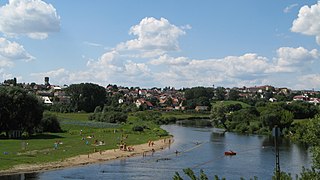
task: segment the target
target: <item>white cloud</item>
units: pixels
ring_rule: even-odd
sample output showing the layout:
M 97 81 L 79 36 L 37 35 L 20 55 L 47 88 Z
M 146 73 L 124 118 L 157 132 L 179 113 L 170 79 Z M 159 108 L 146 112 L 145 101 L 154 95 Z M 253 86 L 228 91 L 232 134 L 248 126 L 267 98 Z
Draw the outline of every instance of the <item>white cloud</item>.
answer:
M 179 50 L 178 38 L 185 33 L 182 29 L 172 24 L 166 19 L 163 18 L 159 19 L 151 18 L 146 17 L 140 21 L 140 23 L 130 28 L 129 34 L 136 35 L 138 38 L 120 43 L 113 49 L 105 53 L 96 61 L 92 60 L 88 61 L 87 65 L 88 69 L 86 72 L 90 74 L 89 76 L 104 81 L 114 82 L 119 81 L 126 83 L 143 81 L 146 82 L 145 79 L 153 79 L 153 74 L 147 62 L 135 62 L 136 60 L 141 61 L 141 60 L 146 61 L 146 58 L 155 57 L 150 64 L 154 65 L 158 63 L 168 63 L 159 61 L 170 61 L 170 65 L 175 64 L 177 65 L 187 61 L 184 57 L 178 58 L 172 58 L 162 54 L 169 52 Z M 191 28 L 191 26 L 187 24 L 186 28 Z
M 301 7 L 299 11 L 298 18 L 294 20 L 292 25 L 291 30 L 292 32 L 303 33 L 301 34 L 316 36 L 316 40 L 319 45 L 320 45 L 320 0 L 317 4 L 310 6 L 312 7 L 305 6 Z
M 227 76 L 232 77 L 236 77 L 255 76 L 259 74 L 264 74 L 265 70 L 269 68 L 268 59 L 265 57 L 259 56 L 256 54 L 250 53 L 239 56 L 228 56 L 224 58 L 220 59 L 197 60 L 192 60 L 190 64 L 190 71 L 205 72 L 221 73 Z
M 296 88 L 298 89 L 302 89 L 309 88 L 309 89 L 318 88 L 320 87 L 320 74 L 309 74 L 302 76 L 298 78 L 298 83 L 296 84 L 300 85 Z
M 7 39 L 0 37 L 0 67 L 11 66 L 13 65 L 13 61 L 18 60 L 22 60 L 29 61 L 35 59 L 35 58 L 28 53 L 23 47 L 23 46 L 15 42 L 8 41 Z
M 95 60 L 89 60 L 85 70 L 76 72 L 69 72 L 64 69 L 60 69 L 36 75 L 42 77 L 47 76 L 60 79 L 64 83 L 92 82 L 104 85 L 111 83 L 127 86 L 157 87 L 172 86 L 176 87 L 209 86 L 213 84 L 217 86 L 233 87 L 250 86 L 278 83 L 281 86 L 292 85 L 296 82 L 287 80 L 289 75 L 291 80 L 312 72 L 305 71 L 314 68 L 312 66 L 320 56 L 319 52 L 315 49 L 309 50 L 302 47 L 280 47 L 277 51 L 276 56 L 270 58 L 253 53 L 248 53 L 237 56 L 228 56 L 220 58 L 200 59 L 192 59 L 182 56 L 173 56 L 171 52 L 179 50 L 179 45 L 178 41 L 179 37 L 186 33 L 181 29 L 187 29 L 172 24 L 166 19 L 145 18 L 137 25 L 131 27 L 130 33 L 136 35 L 136 39 L 120 43 L 114 48 L 106 52 L 99 58 Z M 298 72 L 296 75 L 290 72 Z M 280 84 L 284 82 L 288 84 Z M 279 77 L 281 75 L 281 82 Z
M 56 9 L 50 4 L 48 4 L 40 0 L 9 0 L 9 3 L 1 7 L 0 8 L 0 31 L 6 35 L 11 37 L 15 37 L 21 35 L 26 35 L 31 38 L 36 39 L 44 39 L 48 37 L 48 33 L 54 32 L 58 32 L 60 29 L 60 18 L 57 14 Z
M 135 63 L 131 61 L 129 61 L 124 65 L 125 67 L 125 68 L 124 72 L 128 75 L 132 76 L 133 75 L 139 75 L 143 74 L 144 75 L 149 73 L 150 71 L 150 70 L 146 64 L 142 63 Z
M 142 19 L 139 24 L 131 27 L 129 33 L 130 34 L 137 36 L 137 38 L 119 44 L 116 49 L 119 50 L 135 50 L 143 52 L 141 55 L 145 57 L 150 57 L 160 55 L 166 52 L 175 51 L 179 50 L 179 46 L 178 39 L 180 36 L 185 34 L 182 28 L 180 28 L 170 23 L 167 19 L 163 18 L 158 19 L 151 17 L 147 17 Z M 142 54 L 147 53 L 147 56 Z M 190 28 L 192 26 L 187 26 Z
M 2 59 L 0 55 L 0 67 L 9 67 L 13 66 L 13 62 L 10 61 L 6 59 Z
M 134 60 L 128 60 L 115 50 L 104 54 L 101 58 L 96 61 L 92 61 L 88 62 L 87 69 L 79 72 L 69 72 L 62 70 L 55 72 L 49 72 L 40 75 L 42 77 L 47 76 L 58 77 L 73 83 L 82 82 L 93 82 L 104 85 L 111 83 L 128 86 L 136 86 L 151 87 L 156 86 L 161 87 L 168 86 L 180 87 L 203 86 L 212 86 L 213 83 L 217 86 L 234 87 L 261 85 L 268 84 L 277 84 L 281 86 L 297 87 L 294 81 L 289 81 L 287 76 L 282 76 L 289 72 L 288 69 L 303 72 L 308 65 L 319 58 L 319 54 L 317 50 L 308 50 L 302 47 L 294 48 L 286 47 L 282 47 L 277 50 L 277 56 L 271 59 L 254 53 L 249 53 L 239 56 L 229 56 L 218 59 L 204 59 L 200 60 L 194 59 L 189 59 L 186 57 L 172 57 L 168 54 L 160 56 L 156 59 L 151 60 L 149 63 L 136 62 Z M 297 79 L 296 75 L 290 74 L 291 79 Z M 55 74 L 61 74 L 64 76 L 58 76 Z M 283 84 L 285 78 L 287 84 Z M 300 73 L 301 77 L 305 74 Z
M 150 60 L 150 62 L 149 63 L 153 65 L 163 65 L 161 64 L 168 65 L 186 65 L 191 61 L 187 59 L 189 58 L 183 57 L 179 57 L 175 58 L 168 55 L 169 54 L 165 54 L 155 59 Z
M 286 7 L 283 11 L 285 13 L 289 13 L 293 8 L 298 6 L 297 2 L 296 4 L 292 4 Z
M 290 72 L 303 71 L 307 70 L 314 61 L 319 59 L 320 55 L 317 49 L 310 50 L 310 51 L 302 47 L 295 48 L 289 47 L 282 47 L 277 50 L 277 57 L 273 60 L 275 61 L 274 68 L 273 68 L 268 71 L 273 72 Z
M 85 41 L 82 43 L 88 46 L 97 47 L 103 47 L 103 45 L 97 43 Z

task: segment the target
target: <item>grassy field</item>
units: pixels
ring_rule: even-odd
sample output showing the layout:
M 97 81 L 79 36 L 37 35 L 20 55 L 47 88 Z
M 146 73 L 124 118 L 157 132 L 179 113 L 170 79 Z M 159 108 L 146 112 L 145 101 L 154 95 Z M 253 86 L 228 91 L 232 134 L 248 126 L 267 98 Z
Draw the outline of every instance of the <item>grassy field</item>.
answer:
M 88 114 L 84 113 L 77 113 L 63 114 L 59 113 L 56 114 L 61 122 L 61 125 L 64 132 L 60 133 L 46 133 L 32 136 L 28 139 L 0 139 L 0 170 L 8 169 L 18 164 L 31 164 L 58 161 L 81 154 L 86 154 L 94 152 L 94 150 L 104 150 L 118 148 L 117 144 L 120 142 L 122 136 L 129 136 L 125 141 L 128 145 L 132 145 L 145 143 L 149 140 L 154 140 L 159 139 L 159 135 L 167 134 L 164 130 L 160 129 L 159 126 L 151 122 L 140 122 L 137 118 L 130 117 L 127 123 L 122 125 L 118 125 L 87 121 Z M 136 132 L 132 131 L 132 127 L 138 125 L 143 125 L 147 128 L 142 132 Z M 97 146 L 93 143 L 96 141 L 103 141 L 106 145 Z M 56 149 L 54 145 L 57 142 L 61 142 Z
M 223 102 L 224 105 L 237 104 L 241 104 L 242 108 L 246 108 L 251 106 L 250 105 L 242 102 L 240 101 L 231 101 L 227 100 L 229 101 L 220 101 Z

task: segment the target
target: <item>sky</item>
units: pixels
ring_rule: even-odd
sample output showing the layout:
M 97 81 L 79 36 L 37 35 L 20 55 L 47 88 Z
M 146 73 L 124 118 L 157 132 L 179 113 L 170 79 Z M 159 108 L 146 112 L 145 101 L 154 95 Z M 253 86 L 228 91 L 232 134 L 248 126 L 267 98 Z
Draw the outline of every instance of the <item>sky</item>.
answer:
M 19 83 L 44 83 L 44 77 L 49 77 L 51 84 L 59 85 L 91 82 L 104 86 L 111 84 L 116 84 L 120 86 L 149 88 L 154 87 L 165 87 L 169 86 L 178 88 L 199 86 L 210 87 L 234 87 L 270 85 L 277 87 L 286 87 L 297 90 L 308 89 L 320 90 L 320 1 L 314 0 L 270 0 L 266 1 L 248 0 L 161 0 L 156 1 L 144 0 L 79 0 L 75 1 L 67 0 L 0 0 L 0 82 L 16 77 Z

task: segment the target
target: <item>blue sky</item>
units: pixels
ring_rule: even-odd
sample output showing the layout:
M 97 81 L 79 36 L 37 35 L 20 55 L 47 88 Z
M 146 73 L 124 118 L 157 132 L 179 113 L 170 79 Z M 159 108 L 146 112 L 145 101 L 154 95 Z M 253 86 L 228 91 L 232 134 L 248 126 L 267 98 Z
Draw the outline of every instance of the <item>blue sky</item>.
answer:
M 49 76 L 51 84 L 59 85 L 86 82 L 92 82 L 105 86 L 109 84 L 115 84 L 124 86 L 157 87 L 171 86 L 175 88 L 201 86 L 214 86 L 234 87 L 268 85 L 272 85 L 276 87 L 288 87 L 294 89 L 320 89 L 320 54 L 319 50 L 320 42 L 320 2 L 313 0 L 275 0 L 267 1 L 245 0 L 204 0 L 200 1 L 170 0 L 155 1 L 141 0 L 97 0 L 93 1 L 83 0 L 74 1 L 34 0 L 1 0 L 0 5 L 0 81 L 15 77 L 21 82 L 32 83 L 30 82 L 43 83 L 45 76 Z

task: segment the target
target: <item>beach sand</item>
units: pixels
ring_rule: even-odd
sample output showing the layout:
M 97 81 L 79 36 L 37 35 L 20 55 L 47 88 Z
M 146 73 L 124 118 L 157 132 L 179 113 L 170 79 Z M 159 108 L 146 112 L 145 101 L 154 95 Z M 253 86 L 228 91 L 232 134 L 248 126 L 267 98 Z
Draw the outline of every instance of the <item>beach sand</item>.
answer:
M 134 145 L 134 151 L 125 151 L 118 149 L 114 149 L 91 153 L 91 154 L 80 155 L 63 160 L 59 161 L 40 164 L 25 164 L 17 165 L 10 169 L 6 170 L 1 170 L 0 175 L 4 175 L 17 174 L 24 173 L 39 172 L 50 170 L 59 169 L 68 167 L 72 167 L 86 165 L 111 160 L 122 158 L 126 158 L 139 155 L 151 155 L 152 151 L 157 151 L 162 150 L 170 146 L 169 139 L 172 144 L 173 138 L 167 138 L 165 142 L 164 139 L 162 139 L 155 141 L 153 146 L 149 146 L 149 143 L 142 144 L 138 145 Z

